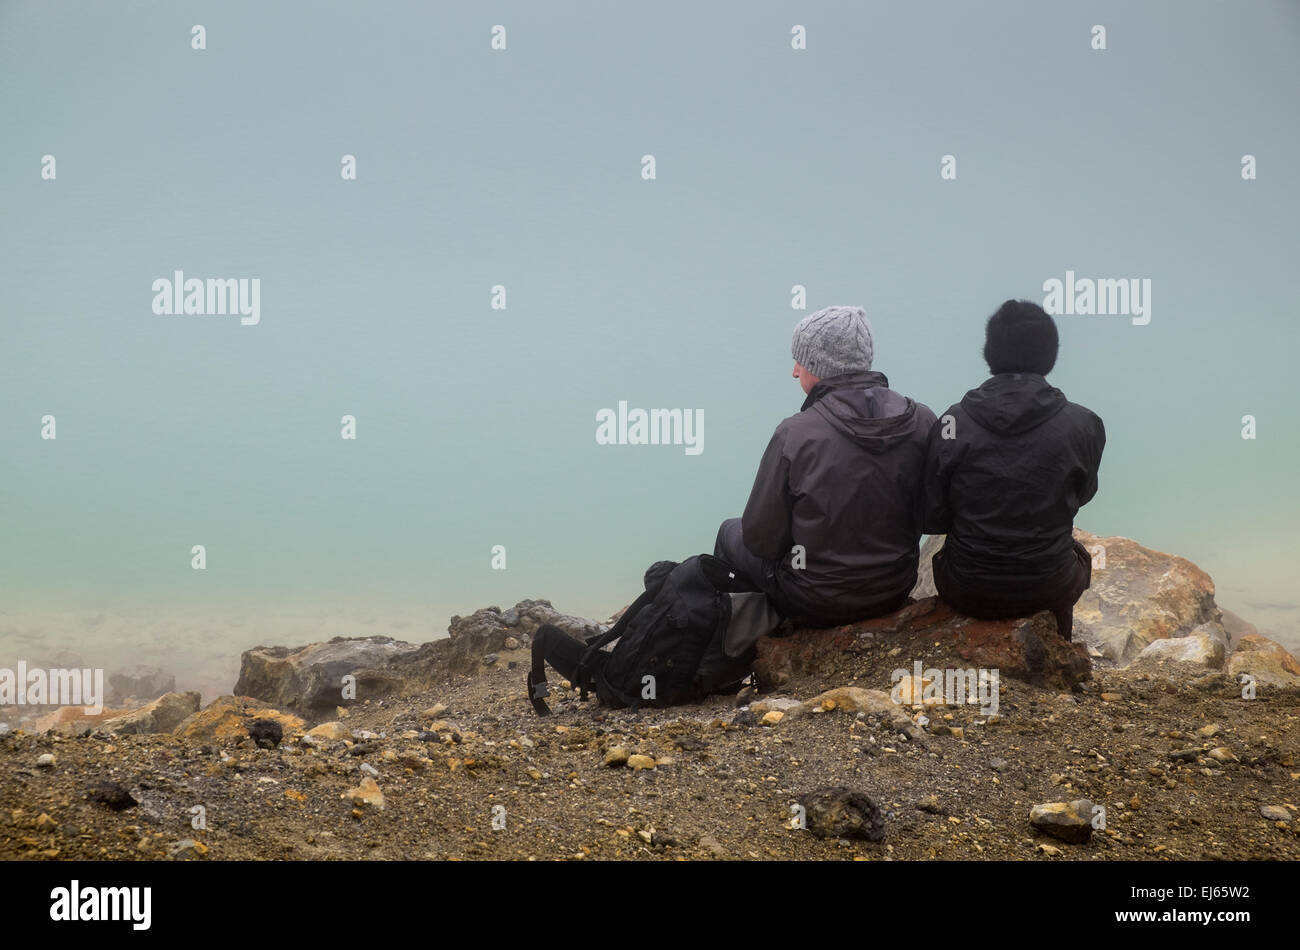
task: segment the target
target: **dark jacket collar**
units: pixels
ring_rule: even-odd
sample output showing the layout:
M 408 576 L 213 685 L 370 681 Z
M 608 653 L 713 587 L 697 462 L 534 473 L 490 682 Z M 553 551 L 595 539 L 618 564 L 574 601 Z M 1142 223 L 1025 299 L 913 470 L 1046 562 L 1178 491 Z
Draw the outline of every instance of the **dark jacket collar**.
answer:
M 828 394 L 839 389 L 853 388 L 866 389 L 877 387 L 888 387 L 888 381 L 884 374 L 876 371 L 855 371 L 821 379 L 808 393 L 800 411 L 807 410 Z

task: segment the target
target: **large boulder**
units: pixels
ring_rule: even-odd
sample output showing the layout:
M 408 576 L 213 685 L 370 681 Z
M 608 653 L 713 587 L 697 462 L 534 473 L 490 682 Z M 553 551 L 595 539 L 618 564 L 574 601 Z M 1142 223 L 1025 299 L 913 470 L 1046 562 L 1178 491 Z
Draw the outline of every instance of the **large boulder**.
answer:
M 118 734 L 146 734 L 170 732 L 191 715 L 199 711 L 201 698 L 198 692 L 169 692 L 138 709 L 126 714 L 105 720 L 99 727 L 105 731 Z
M 240 675 L 235 687 L 236 694 L 255 698 L 280 707 L 315 713 L 331 710 L 344 703 L 344 676 L 355 677 L 356 701 L 390 694 L 404 683 L 400 671 L 393 668 L 418 653 L 418 646 L 387 637 L 373 636 L 360 638 L 336 637 L 329 641 L 298 647 L 257 647 L 242 653 Z
M 1212 623 L 1203 625 L 1185 636 L 1157 640 L 1147 645 L 1131 664 L 1132 669 L 1145 669 L 1173 676 L 1204 674 L 1222 669 L 1226 653 L 1225 645 L 1227 637 L 1221 625 Z
M 441 673 L 466 674 L 477 672 L 483 665 L 483 657 L 507 650 L 507 638 L 511 638 L 522 647 L 530 645 L 532 636 L 541 625 L 550 624 L 578 639 L 584 639 L 607 630 L 608 625 L 588 619 L 559 613 L 547 600 L 524 600 L 504 611 L 495 606 L 478 610 L 468 617 L 453 616 L 449 625 L 448 638 L 424 644 L 408 666 L 408 672 L 417 675 L 433 675 Z
M 1268 638 L 1255 634 L 1246 634 L 1238 641 L 1237 648 L 1228 658 L 1227 671 L 1233 678 L 1246 673 L 1262 684 L 1275 687 L 1300 687 L 1300 661 L 1280 644 Z
M 1073 639 L 1097 651 L 1100 655 L 1121 666 L 1132 662 L 1149 644 L 1161 639 L 1184 636 L 1206 623 L 1221 623 L 1221 613 L 1214 600 L 1215 587 L 1209 575 L 1184 558 L 1159 552 L 1122 537 L 1100 537 L 1076 528 L 1073 536 L 1093 554 L 1092 586 L 1081 596 L 1074 609 Z M 934 595 L 931 559 L 944 543 L 944 536 L 933 536 L 923 545 L 914 598 Z M 1220 634 L 1227 644 L 1227 633 Z
M 1076 529 L 1075 538 L 1095 555 L 1091 586 L 1080 598 L 1074 609 L 1074 637 L 1099 650 L 1103 656 L 1123 666 L 1131 662 L 1151 643 L 1161 639 L 1184 636 L 1207 623 L 1219 624 L 1221 615 L 1214 600 L 1215 586 L 1210 576 L 1186 559 L 1146 548 L 1129 539 L 1120 537 L 1101 537 Z

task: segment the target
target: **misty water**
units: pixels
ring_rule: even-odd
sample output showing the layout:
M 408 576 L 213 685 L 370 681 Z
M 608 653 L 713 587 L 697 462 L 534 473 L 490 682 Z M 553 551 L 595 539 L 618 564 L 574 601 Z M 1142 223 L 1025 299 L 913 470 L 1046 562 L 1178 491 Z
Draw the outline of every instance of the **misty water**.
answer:
M 1300 647 L 1295 359 L 1300 347 L 1294 279 L 1300 190 L 1285 164 L 1300 148 L 1294 112 L 1296 8 L 1261 7 L 1245 22 L 1230 7 L 1148 4 L 1110 16 L 1123 47 L 1096 53 L 1073 15 L 1028 4 L 1013 16 L 950 10 L 967 56 L 932 56 L 930 12 L 903 6 L 840 11 L 834 29 L 809 25 L 817 54 L 792 52 L 785 6 L 592 11 L 561 16 L 521 3 L 490 14 L 511 27 L 508 50 L 490 50 L 489 22 L 470 10 L 394 4 L 384 17 L 233 2 L 212 13 L 206 50 L 190 48 L 190 22 L 129 8 L 0 6 L 0 253 L 6 276 L 0 295 L 0 667 L 72 652 L 99 666 L 161 665 L 208 698 L 232 688 L 242 649 L 378 633 L 416 642 L 444 635 L 451 615 L 543 597 L 565 612 L 603 619 L 633 598 L 648 563 L 711 550 L 719 521 L 740 513 L 770 431 L 803 400 L 790 371 L 790 331 L 803 314 L 835 303 L 864 305 L 875 331 L 875 365 L 896 388 L 940 412 L 984 379 L 982 322 L 1008 296 L 1043 301 L 1046 281 L 1079 277 L 1151 281 L 1145 322 L 1126 314 L 1062 314 L 1055 384 L 1106 421 L 1100 493 L 1077 524 L 1186 557 L 1215 577 L 1220 602 L 1294 650 Z M 620 404 L 702 412 L 704 446 L 598 444 L 597 414 Z M 260 280 L 259 315 L 156 313 L 154 284 L 180 271 L 189 279 Z M 1250 60 L 1221 55 L 1227 23 Z M 1258 158 L 1258 177 L 1242 179 L 1244 154 Z

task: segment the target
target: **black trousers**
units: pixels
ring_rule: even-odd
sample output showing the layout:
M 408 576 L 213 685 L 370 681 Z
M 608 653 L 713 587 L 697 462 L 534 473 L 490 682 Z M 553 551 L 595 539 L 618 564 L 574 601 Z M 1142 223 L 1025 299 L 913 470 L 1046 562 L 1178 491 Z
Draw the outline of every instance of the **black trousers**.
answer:
M 1019 592 L 1014 599 L 985 590 L 953 577 L 947 566 L 946 551 L 941 548 L 933 558 L 933 577 L 939 597 L 957 613 L 978 619 L 995 620 L 1029 616 L 1042 610 L 1051 611 L 1055 618 L 1058 633 L 1067 641 L 1072 640 L 1073 607 L 1083 592 L 1091 586 L 1091 555 L 1077 540 L 1073 545 L 1076 564 L 1068 579 L 1051 589 Z
M 574 681 L 579 663 L 587 649 L 586 642 L 575 638 L 550 624 L 545 624 L 538 628 L 534 634 L 535 679 L 540 680 L 545 678 L 544 669 L 539 668 L 543 659 L 548 663 L 566 680 Z

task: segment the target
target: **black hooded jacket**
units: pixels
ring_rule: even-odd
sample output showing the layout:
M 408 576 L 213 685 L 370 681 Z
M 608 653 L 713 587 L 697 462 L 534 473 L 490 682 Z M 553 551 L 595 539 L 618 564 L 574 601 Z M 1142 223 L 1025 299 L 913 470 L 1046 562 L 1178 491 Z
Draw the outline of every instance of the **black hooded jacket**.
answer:
M 1105 433 L 1101 419 L 1085 407 L 1070 402 L 1041 375 L 1006 373 L 993 376 L 951 408 L 933 428 L 929 441 L 923 494 L 922 527 L 927 534 L 948 534 L 944 547 L 947 573 L 963 586 L 994 597 L 1023 598 L 1054 589 L 1076 570 L 1072 533 L 1075 513 L 1096 494 Z
M 800 618 L 828 624 L 850 622 L 893 608 L 910 593 L 916 579 L 920 532 L 917 504 L 927 438 L 936 418 L 929 408 L 889 389 L 887 377 L 877 372 L 854 372 L 823 379 L 810 390 L 800 412 L 779 423 L 761 462 L 741 523 L 744 545 L 755 555 L 766 560 L 785 601 L 777 609 Z M 796 545 L 802 546 L 802 557 L 791 553 Z

